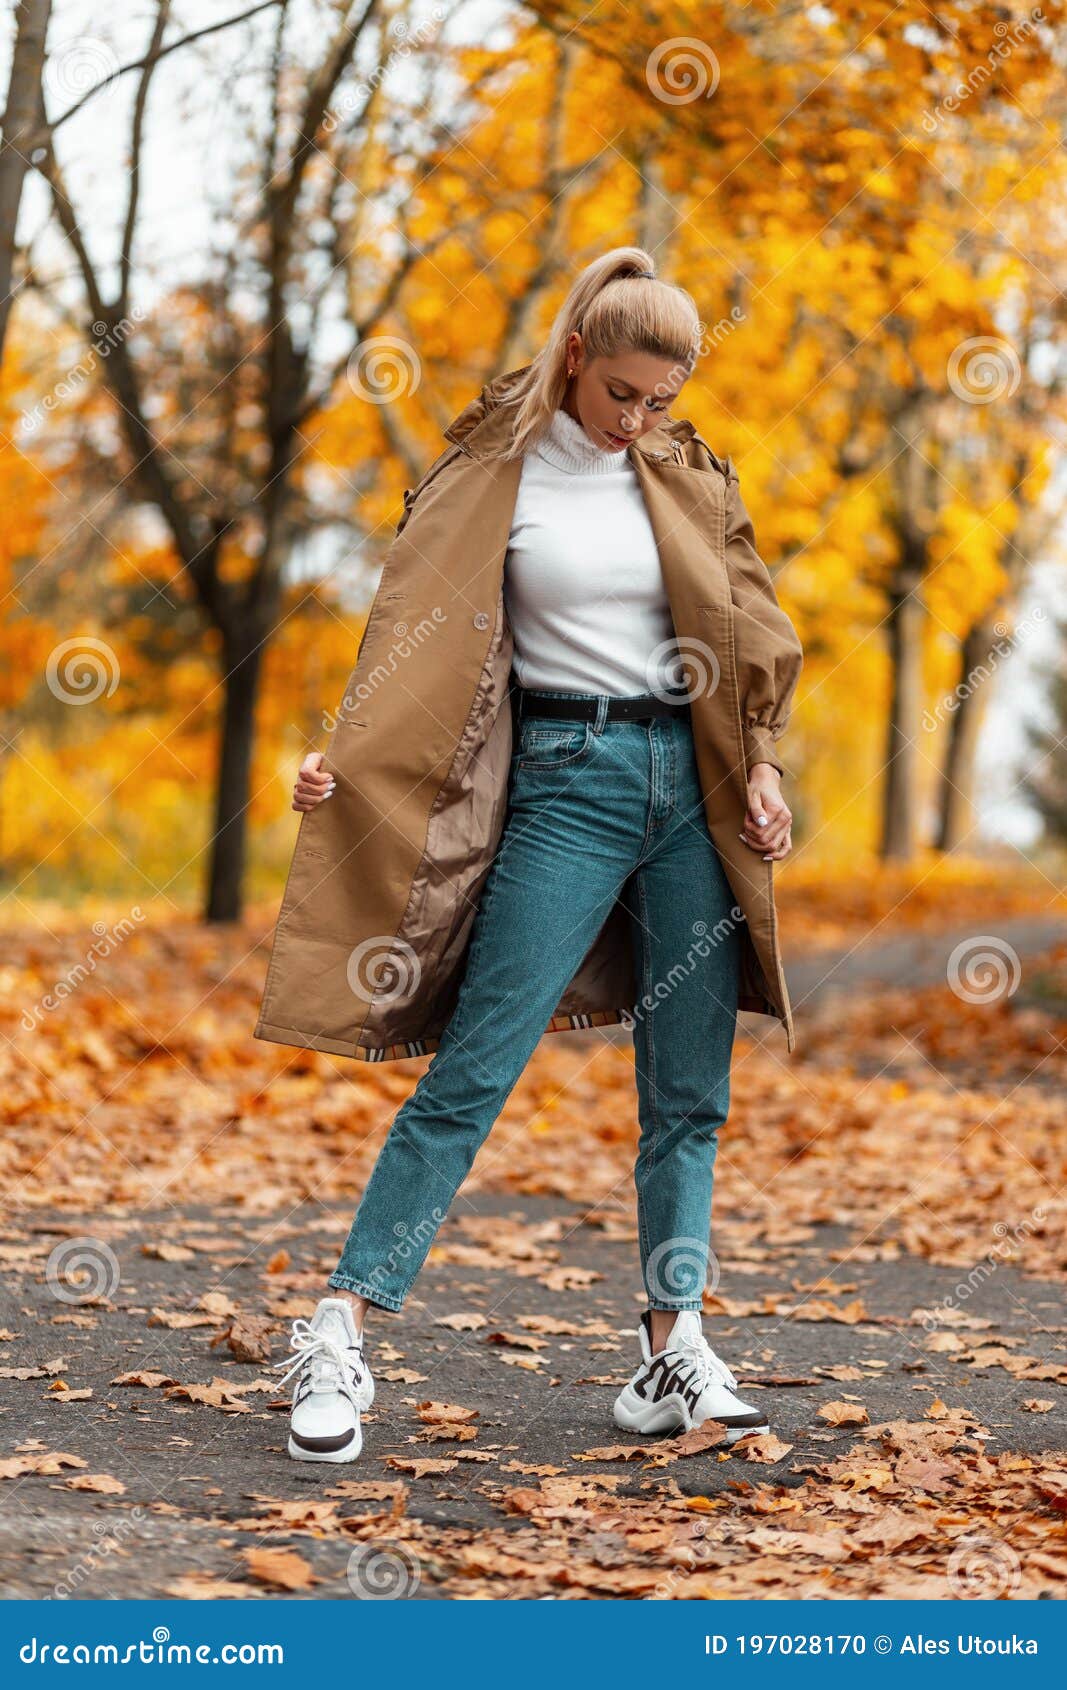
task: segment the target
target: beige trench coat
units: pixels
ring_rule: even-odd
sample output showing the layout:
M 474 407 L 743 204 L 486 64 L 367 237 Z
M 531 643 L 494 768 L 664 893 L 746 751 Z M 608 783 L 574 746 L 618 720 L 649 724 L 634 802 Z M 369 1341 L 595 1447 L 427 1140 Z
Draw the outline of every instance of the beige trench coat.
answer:
M 479 896 L 498 845 L 505 817 L 513 728 L 508 689 L 514 642 L 504 606 L 504 566 L 522 462 L 489 458 L 487 448 L 506 436 L 515 410 L 498 402 L 519 370 L 492 381 L 444 432 L 449 444 L 409 492 L 324 757 L 337 782 L 333 797 L 302 815 L 276 928 L 255 1037 L 369 1061 L 396 1060 L 434 1052 L 457 999 Z M 654 531 L 680 655 L 687 654 L 692 728 L 710 832 L 735 896 L 743 937 L 738 1006 L 782 1021 L 791 1052 L 796 1041 L 779 950 L 772 864 L 739 839 L 747 805 L 746 770 L 763 759 L 785 772 L 774 745 L 786 727 L 803 658 L 800 643 L 759 556 L 733 464 L 713 453 L 688 421 L 671 418 L 628 447 Z M 629 1021 L 638 1000 L 625 907 L 617 901 L 549 1021 L 546 1032 Z

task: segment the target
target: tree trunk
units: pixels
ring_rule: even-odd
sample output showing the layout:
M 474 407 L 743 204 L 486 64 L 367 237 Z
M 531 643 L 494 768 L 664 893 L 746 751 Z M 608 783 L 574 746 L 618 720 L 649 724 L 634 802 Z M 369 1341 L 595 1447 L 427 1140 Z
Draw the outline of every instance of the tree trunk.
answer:
M 29 167 L 32 138 L 42 116 L 42 81 L 52 0 L 19 0 L 15 16 L 16 30 L 6 104 L 3 115 L 3 143 L 0 149 L 0 361 L 2 359 L 12 301 L 11 284 L 14 265 L 16 225 L 25 175 Z
M 258 640 L 250 649 L 239 655 L 224 647 L 225 699 L 220 740 L 214 828 L 209 865 L 205 919 L 209 922 L 231 922 L 241 920 L 246 838 L 246 817 L 249 802 L 255 707 L 258 695 L 263 646 Z
M 910 571 L 898 573 L 896 586 L 891 593 L 887 632 L 892 670 L 892 690 L 888 722 L 881 856 L 885 859 L 908 861 L 914 855 L 916 839 L 916 795 L 917 743 L 921 731 L 921 639 L 924 611 L 914 591 L 921 576 Z
M 983 622 L 969 631 L 961 647 L 960 695 L 950 720 L 947 753 L 942 774 L 936 847 L 942 852 L 956 849 L 970 830 L 974 820 L 973 794 L 975 755 L 980 724 L 979 693 L 989 661 L 992 636 L 989 626 Z

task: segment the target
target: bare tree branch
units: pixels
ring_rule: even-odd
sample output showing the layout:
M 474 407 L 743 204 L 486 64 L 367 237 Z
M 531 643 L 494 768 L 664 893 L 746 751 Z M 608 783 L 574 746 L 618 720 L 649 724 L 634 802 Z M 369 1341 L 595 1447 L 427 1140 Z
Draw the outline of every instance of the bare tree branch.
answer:
M 135 99 L 131 130 L 128 204 L 120 253 L 120 278 L 117 303 L 120 313 L 124 314 L 128 303 L 132 258 L 132 249 L 138 206 L 141 176 L 141 161 L 145 116 L 151 79 L 160 59 L 159 49 L 169 20 L 170 0 L 157 0 L 157 13 L 150 46 Z
M 204 27 L 177 38 L 159 48 L 156 57 L 160 60 L 192 43 L 241 23 L 274 6 L 284 3 L 284 0 L 260 0 L 259 4 L 254 5 L 243 12 Z M 89 90 L 60 116 L 49 123 L 53 133 L 72 118 L 100 93 L 130 71 L 148 68 L 150 54 L 121 66 Z

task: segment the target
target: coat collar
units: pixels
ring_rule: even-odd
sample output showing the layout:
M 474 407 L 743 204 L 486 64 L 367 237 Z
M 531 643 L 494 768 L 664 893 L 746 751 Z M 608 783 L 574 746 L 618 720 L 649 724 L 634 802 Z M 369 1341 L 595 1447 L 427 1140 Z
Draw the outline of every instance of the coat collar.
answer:
M 532 367 L 528 364 L 497 377 L 485 385 L 478 397 L 467 405 L 444 431 L 445 438 L 461 446 L 473 458 L 491 457 L 510 436 L 515 412 L 513 408 L 502 402 L 511 388 Z M 683 443 L 695 435 L 694 425 L 686 419 L 667 419 L 630 444 L 626 451 L 630 457 L 636 452 L 645 458 L 660 459 L 672 455 L 672 441 Z

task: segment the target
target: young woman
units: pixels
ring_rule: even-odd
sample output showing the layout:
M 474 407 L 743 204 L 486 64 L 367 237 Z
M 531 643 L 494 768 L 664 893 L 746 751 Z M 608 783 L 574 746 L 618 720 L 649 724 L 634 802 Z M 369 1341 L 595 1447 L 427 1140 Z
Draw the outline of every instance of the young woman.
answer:
M 765 1415 L 736 1396 L 736 1378 L 702 1335 L 716 1138 L 728 1114 L 731 1057 L 738 1005 L 779 1015 L 793 1039 L 774 926 L 771 866 L 791 850 L 791 820 L 774 746 L 788 720 L 802 652 L 756 551 L 734 470 L 669 410 L 695 363 L 701 328 L 691 295 L 656 278 L 647 252 L 622 247 L 579 274 L 537 359 L 488 388 L 445 432 L 451 443 L 404 506 L 424 513 L 417 543 L 390 554 L 331 752 L 304 758 L 292 800 L 310 834 L 290 876 L 257 1035 L 378 1060 L 437 1053 L 393 1120 L 328 1288 L 310 1320 L 295 1321 L 283 1378 L 294 1379 L 289 1454 L 303 1461 L 349 1462 L 361 1452 L 360 1415 L 374 1399 L 363 1334 L 368 1307 L 399 1311 L 454 1196 L 544 1031 L 632 1018 L 640 1132 L 635 1167 L 640 1256 L 648 1307 L 638 1324 L 639 1365 L 613 1406 L 616 1425 L 643 1434 L 723 1421 L 729 1440 L 769 1429 Z M 366 943 L 350 946 L 367 882 L 382 889 L 366 920 L 407 979 L 354 981 Z M 403 669 L 384 662 L 382 617 L 405 629 L 447 585 L 448 607 Z M 323 978 L 334 965 L 337 927 L 345 928 L 348 981 L 360 1004 L 356 1035 Z M 381 846 L 338 903 L 336 874 L 400 815 L 391 853 Z M 622 918 L 636 992 L 623 995 Z M 351 806 L 339 835 L 319 815 L 337 818 L 336 792 Z M 499 617 L 476 607 L 499 585 Z M 508 685 L 493 693 L 506 657 Z

